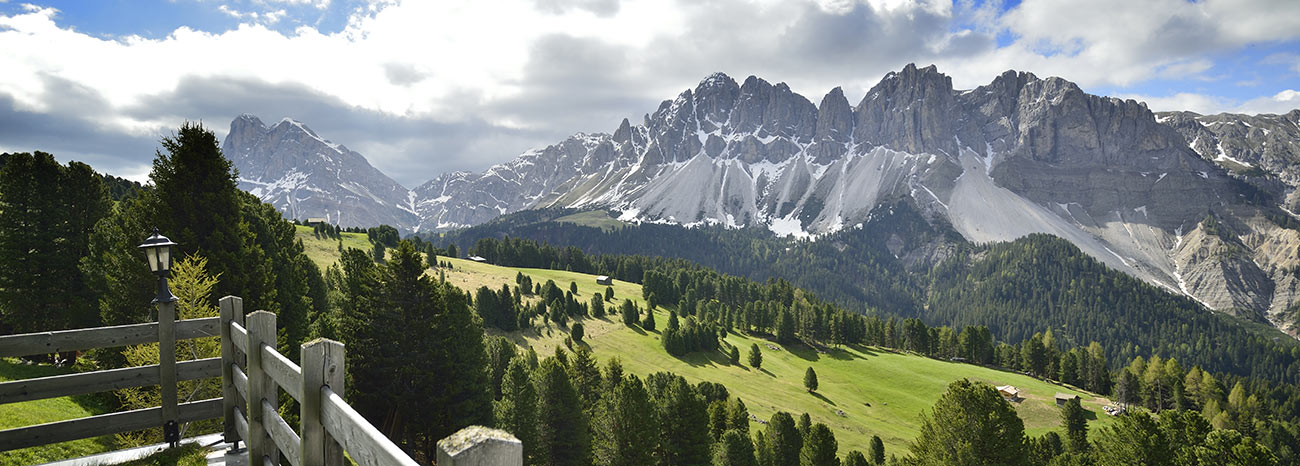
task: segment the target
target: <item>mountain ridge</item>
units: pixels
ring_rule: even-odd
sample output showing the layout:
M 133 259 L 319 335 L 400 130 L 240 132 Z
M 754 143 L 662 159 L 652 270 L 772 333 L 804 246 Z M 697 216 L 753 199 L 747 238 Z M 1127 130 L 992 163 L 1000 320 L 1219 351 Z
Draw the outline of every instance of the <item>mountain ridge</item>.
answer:
M 1032 233 L 1048 233 L 1067 239 L 1104 264 L 1228 313 L 1259 317 L 1293 333 L 1295 323 L 1281 317 L 1300 300 L 1300 283 L 1289 271 L 1300 265 L 1300 236 L 1279 224 L 1296 206 L 1273 199 L 1296 199 L 1297 178 L 1286 162 L 1300 159 L 1300 133 L 1290 140 L 1285 115 L 1268 131 L 1229 131 L 1236 126 L 1252 127 L 1263 120 L 1217 115 L 1230 123 L 1204 124 L 1194 117 L 1154 113 L 1138 101 L 1091 95 L 1065 79 L 1009 70 L 975 89 L 959 90 L 934 66 L 908 66 L 888 74 L 853 106 L 838 87 L 826 93 L 817 105 L 785 86 L 751 76 L 740 82 L 717 72 L 661 104 L 637 125 L 624 118 L 613 133 L 580 133 L 479 172 L 447 172 L 405 193 L 415 219 L 394 225 L 407 231 L 438 231 L 480 224 L 502 214 L 540 207 L 616 209 L 622 220 L 733 227 L 762 226 L 781 236 L 815 237 L 859 225 L 881 201 L 911 197 L 928 218 L 943 218 L 971 242 L 1007 241 Z M 1250 147 L 1261 137 L 1288 141 L 1258 155 L 1259 160 L 1270 160 L 1263 173 L 1242 173 L 1226 163 L 1253 157 L 1210 157 L 1196 135 L 1211 134 L 1231 147 Z M 1204 234 L 1204 219 L 1216 215 L 1241 237 L 1233 254 Z

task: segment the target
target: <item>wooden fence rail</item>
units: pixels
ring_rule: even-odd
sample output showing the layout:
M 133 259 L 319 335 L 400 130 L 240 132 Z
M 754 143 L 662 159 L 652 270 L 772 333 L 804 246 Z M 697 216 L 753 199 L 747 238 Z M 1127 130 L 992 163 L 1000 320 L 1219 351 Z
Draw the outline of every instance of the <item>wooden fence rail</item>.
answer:
M 160 426 L 221 417 L 221 398 L 182 403 L 177 401 L 176 386 L 178 381 L 219 377 L 221 373 L 221 359 L 214 358 L 177 362 L 175 356 L 175 341 L 218 336 L 219 317 L 175 321 L 175 303 L 159 303 L 159 322 L 127 325 L 0 336 L 0 357 L 14 357 L 154 343 L 160 343 L 159 364 L 27 379 L 0 383 L 0 404 L 5 404 L 147 386 L 160 386 L 161 406 L 4 430 L 0 431 L 0 451 L 148 429 Z
M 160 362 L 156 365 L 56 376 L 0 383 L 0 404 L 144 386 L 160 386 L 162 406 L 0 431 L 0 451 L 152 428 L 164 425 L 222 417 L 225 441 L 237 445 L 242 441 L 247 445 L 250 465 L 344 466 L 344 451 L 360 466 L 417 465 L 411 457 L 345 402 L 345 345 L 321 338 L 302 345 L 300 366 L 276 351 L 276 315 L 262 310 L 244 316 L 242 299 L 231 295 L 219 300 L 220 317 L 174 321 L 175 303 L 159 304 L 159 322 L 142 324 L 17 335 L 0 337 L 0 358 L 159 342 Z M 522 465 L 522 446 L 509 433 L 472 426 L 440 442 L 439 465 Z M 220 335 L 222 357 L 180 362 L 175 361 L 175 341 Z M 176 382 L 220 376 L 223 397 L 186 403 L 177 403 Z M 281 389 L 300 404 L 299 423 L 295 431 L 277 412 Z

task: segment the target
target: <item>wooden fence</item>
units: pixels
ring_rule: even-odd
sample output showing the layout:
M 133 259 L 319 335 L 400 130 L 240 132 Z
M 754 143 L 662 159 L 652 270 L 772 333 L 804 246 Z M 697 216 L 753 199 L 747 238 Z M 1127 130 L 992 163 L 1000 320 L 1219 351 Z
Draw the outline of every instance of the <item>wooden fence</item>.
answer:
M 160 363 L 155 365 L 0 383 L 0 404 L 160 384 L 164 406 L 0 431 L 0 451 L 157 427 L 171 421 L 179 423 L 222 417 L 226 442 L 246 442 L 250 466 L 286 464 L 297 466 L 344 465 L 344 453 L 361 466 L 418 464 L 343 400 L 345 379 L 344 344 L 321 338 L 301 346 L 301 367 L 276 352 L 276 315 L 263 310 L 244 315 L 241 297 L 228 296 L 220 300 L 220 317 L 174 321 L 174 306 L 160 305 L 158 323 L 28 334 L 0 337 L 0 357 L 19 356 L 160 342 Z M 522 465 L 522 444 L 507 432 L 474 426 L 439 442 L 439 465 Z M 174 348 L 177 340 L 217 335 L 221 336 L 221 357 L 176 363 Z M 176 404 L 176 381 L 219 376 L 222 381 L 222 398 Z M 299 425 L 296 431 L 278 414 L 277 403 L 281 389 L 300 404 Z

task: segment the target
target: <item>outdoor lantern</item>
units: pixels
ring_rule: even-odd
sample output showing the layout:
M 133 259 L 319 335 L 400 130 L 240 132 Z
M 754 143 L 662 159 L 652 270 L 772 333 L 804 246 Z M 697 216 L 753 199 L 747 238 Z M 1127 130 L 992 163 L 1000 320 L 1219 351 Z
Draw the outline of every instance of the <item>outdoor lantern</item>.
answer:
M 137 247 L 145 250 L 149 266 L 152 272 L 159 274 L 166 274 L 170 271 L 171 261 L 171 247 L 178 245 L 159 233 L 156 228 L 151 236 L 146 239 L 144 243 Z
M 174 302 L 178 299 L 170 292 L 168 285 L 168 278 L 172 260 L 171 247 L 178 245 L 159 233 L 156 228 L 153 233 L 139 248 L 145 250 L 148 263 L 151 271 L 158 275 L 158 291 L 153 303 L 169 303 Z

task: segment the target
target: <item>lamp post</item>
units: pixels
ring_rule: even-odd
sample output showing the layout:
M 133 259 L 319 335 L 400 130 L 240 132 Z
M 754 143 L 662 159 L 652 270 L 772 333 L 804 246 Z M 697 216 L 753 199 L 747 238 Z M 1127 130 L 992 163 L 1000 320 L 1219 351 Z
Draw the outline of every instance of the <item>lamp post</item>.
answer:
M 175 326 L 177 297 L 172 294 L 168 286 L 168 280 L 172 263 L 171 247 L 177 245 L 155 229 L 152 235 L 138 247 L 144 250 L 150 270 L 158 276 L 158 292 L 152 302 L 158 308 L 159 375 L 162 421 L 164 440 L 174 447 L 178 446 L 180 438 L 178 420 L 178 405 L 175 345 Z

